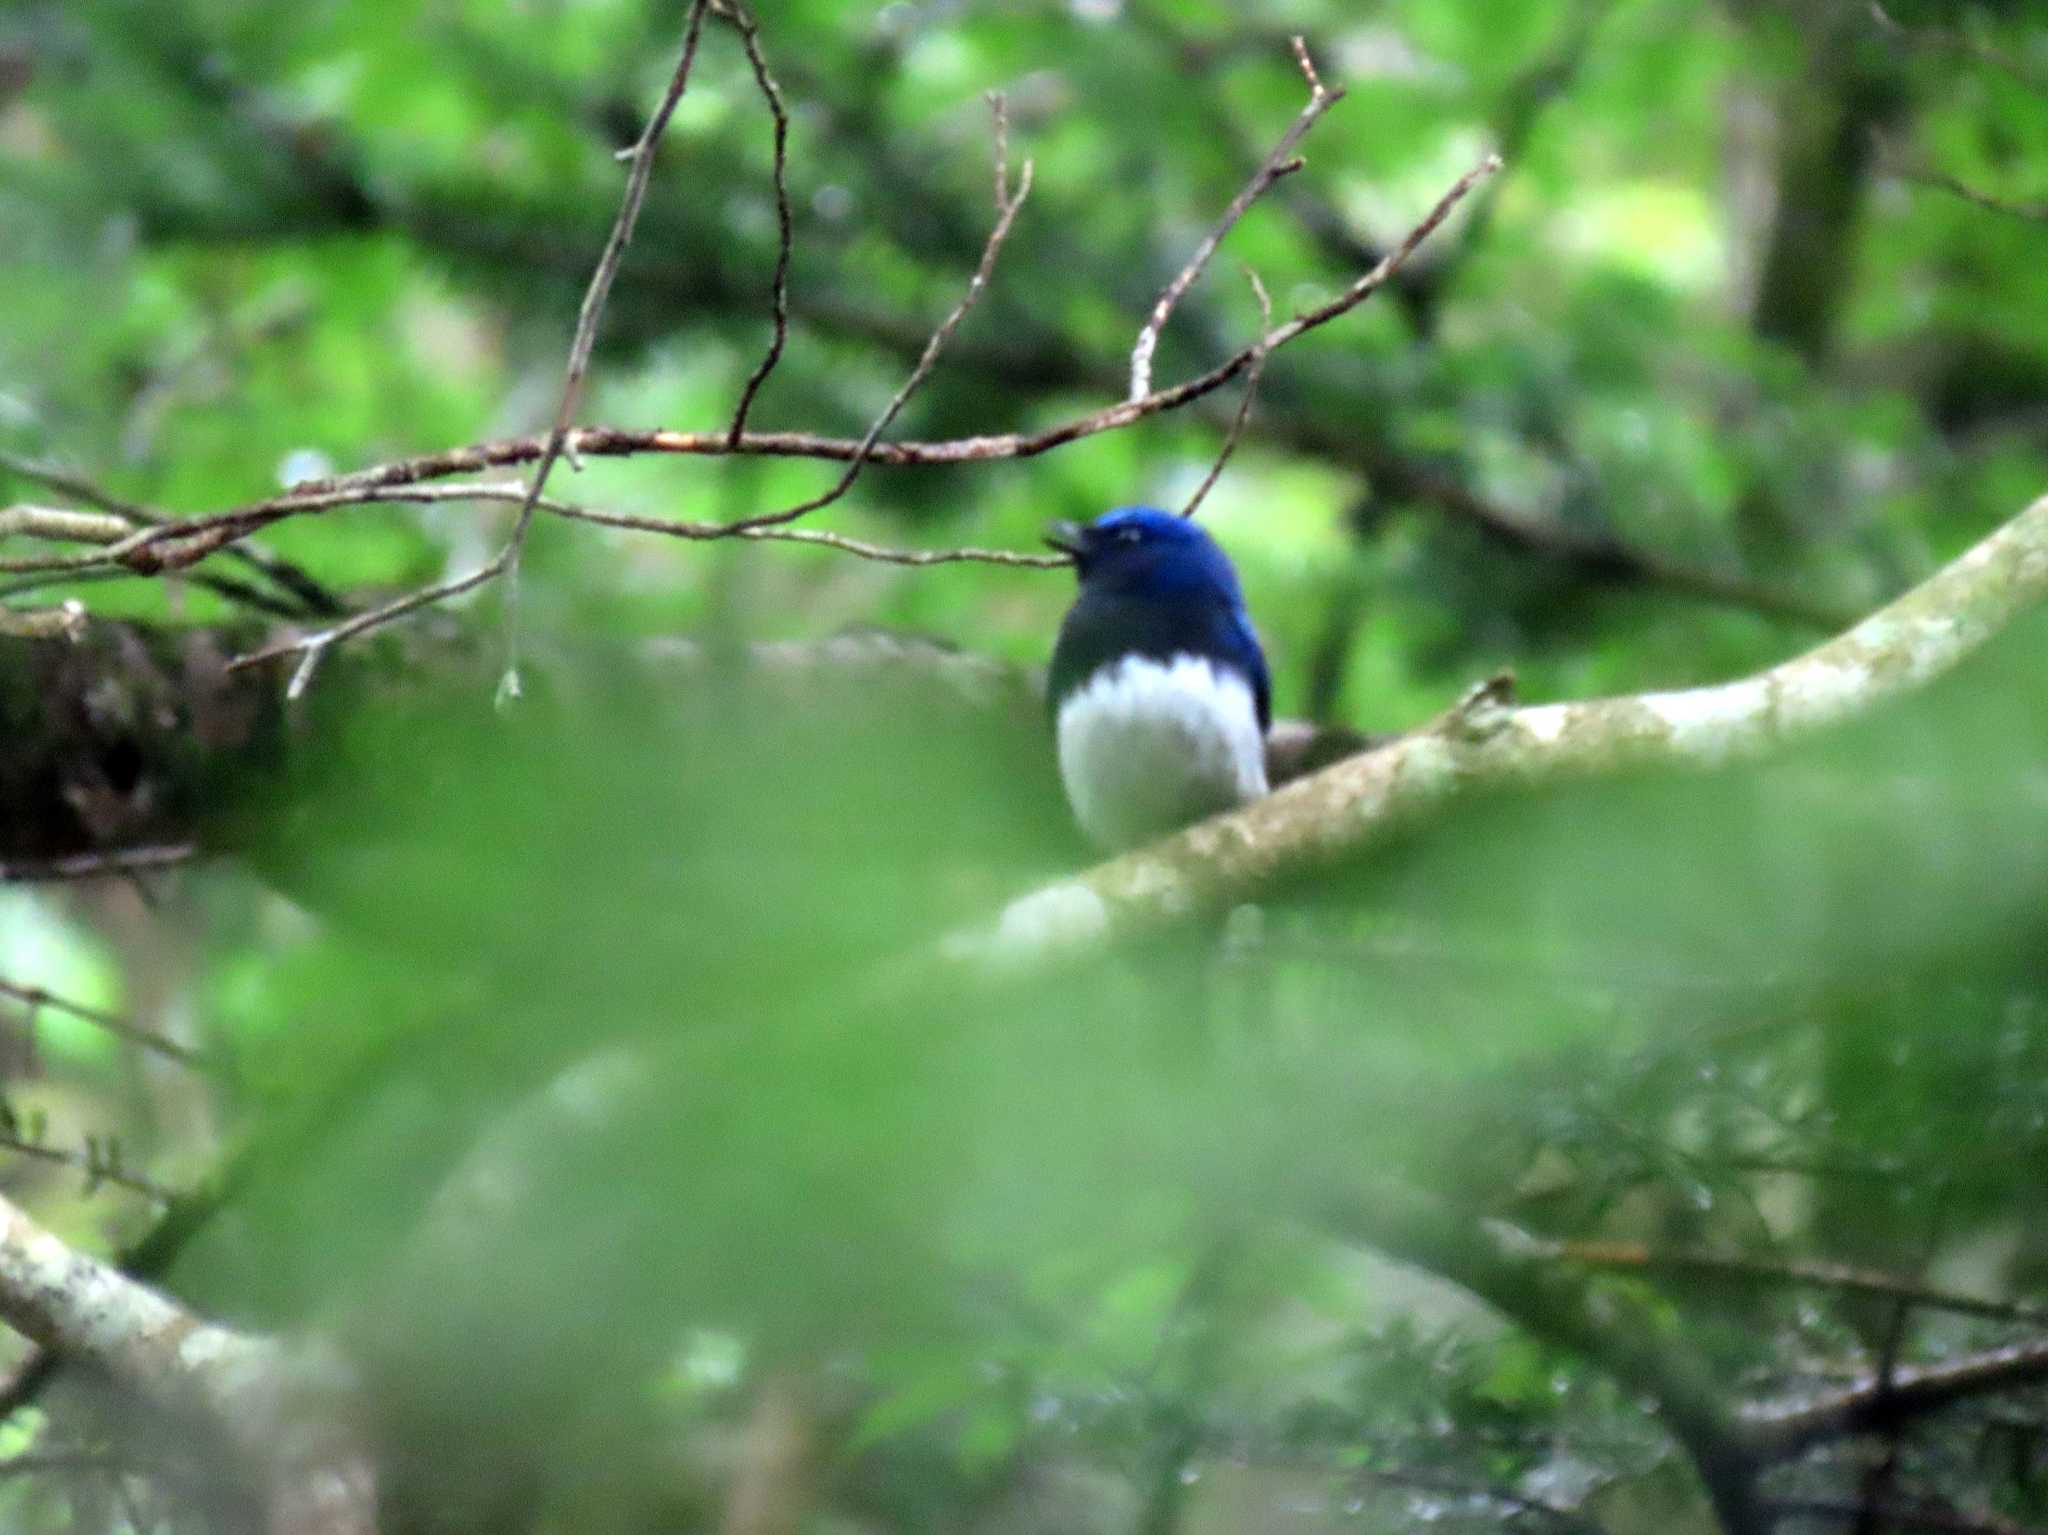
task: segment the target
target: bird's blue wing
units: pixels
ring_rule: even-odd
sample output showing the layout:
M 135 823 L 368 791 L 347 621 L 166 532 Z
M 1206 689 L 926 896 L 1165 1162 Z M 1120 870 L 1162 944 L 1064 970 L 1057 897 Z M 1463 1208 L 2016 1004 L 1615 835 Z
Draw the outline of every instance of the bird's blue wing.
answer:
M 1261 731 L 1269 729 L 1271 724 L 1270 681 L 1268 667 L 1260 643 L 1247 615 L 1240 609 L 1230 616 L 1242 665 L 1252 684 Z

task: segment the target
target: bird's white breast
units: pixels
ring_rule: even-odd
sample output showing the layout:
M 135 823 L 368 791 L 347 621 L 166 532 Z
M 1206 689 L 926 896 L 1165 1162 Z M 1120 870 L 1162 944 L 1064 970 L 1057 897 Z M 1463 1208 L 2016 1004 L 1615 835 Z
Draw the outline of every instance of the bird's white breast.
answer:
M 1067 797 L 1085 834 L 1104 847 L 1125 849 L 1266 793 L 1263 736 L 1251 687 L 1241 678 L 1187 654 L 1163 662 L 1134 654 L 1102 667 L 1060 704 L 1056 718 L 1058 758 Z

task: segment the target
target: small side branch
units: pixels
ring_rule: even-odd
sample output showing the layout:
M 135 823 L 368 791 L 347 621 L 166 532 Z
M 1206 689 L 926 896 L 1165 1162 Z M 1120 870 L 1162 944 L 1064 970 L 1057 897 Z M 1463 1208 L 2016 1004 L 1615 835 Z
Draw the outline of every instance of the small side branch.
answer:
M 564 450 L 570 426 L 580 406 L 598 327 L 627 246 L 631 241 L 646 196 L 659 143 L 688 83 L 698 50 L 708 0 L 693 0 L 687 16 L 681 53 L 664 94 L 637 141 L 624 156 L 630 167 L 620 206 L 579 310 L 556 415 L 502 559 L 513 584 L 508 602 L 515 602 L 520 550 L 554 464 Z
M 1952 54 L 1999 70 L 2021 84 L 2036 90 L 2048 90 L 2048 77 L 2010 54 L 1977 42 L 1957 32 L 1935 28 L 1909 27 L 1895 19 L 1879 0 L 1870 0 L 1868 8 L 1878 29 L 1907 48 Z
M 0 860 L 0 884 L 62 882 L 111 877 L 128 877 L 172 867 L 190 860 L 198 853 L 195 843 L 177 843 L 91 852 L 46 860 Z
M 1248 368 L 1244 390 L 1215 462 L 1180 513 L 1185 519 L 1195 516 L 1204 500 L 1219 478 L 1234 451 L 1255 401 L 1265 362 L 1266 352 L 1262 347 L 1254 356 Z M 1271 299 L 1258 274 L 1247 267 L 1246 272 L 1260 307 L 1262 337 L 1271 327 Z
M 288 696 L 296 698 L 309 686 L 321 657 L 331 646 L 487 584 L 501 576 L 508 576 L 507 623 L 513 649 L 505 675 L 507 692 L 516 695 L 518 671 L 516 657 L 518 568 L 523 545 L 554 465 L 570 445 L 570 427 L 580 403 L 600 319 L 644 202 L 658 144 L 685 90 L 695 61 L 709 0 L 691 0 L 680 57 L 661 100 L 635 144 L 621 156 L 630 166 L 625 193 L 579 311 L 555 418 L 546 437 L 509 537 L 495 556 L 476 570 L 442 584 L 415 592 L 312 635 L 292 641 L 283 649 L 303 656 L 288 685 Z M 218 546 L 202 539 L 202 553 Z M 232 538 L 232 522 L 219 527 Z
M 1304 163 L 1292 151 L 1319 118 L 1345 96 L 1344 90 L 1324 87 L 1302 36 L 1292 38 L 1294 55 L 1310 90 L 1307 103 L 1187 262 L 1161 292 L 1137 338 L 1132 351 L 1128 401 L 1139 401 L 1152 393 L 1153 360 L 1160 336 L 1175 308 L 1205 268 L 1214 253 L 1252 204 L 1280 179 L 1302 168 Z
M 1874 1373 L 1854 1386 L 1793 1404 L 1752 1409 L 1744 1415 L 1745 1434 L 1758 1456 L 1783 1460 L 1830 1440 L 1887 1429 L 1963 1401 L 2029 1386 L 2048 1380 L 2048 1341 L 2033 1340 L 1930 1365 L 1898 1367 L 1885 1379 Z
M 793 221 L 787 181 L 787 147 L 789 119 L 779 85 L 768 67 L 759 40 L 759 26 L 738 0 L 720 0 L 717 13 L 738 32 L 758 89 L 770 113 L 773 125 L 773 159 L 772 174 L 778 221 L 778 250 L 771 284 L 773 332 L 768 349 L 744 385 L 727 436 L 728 449 L 736 448 L 744 434 L 747 418 L 755 398 L 780 359 L 786 343 L 788 320 L 788 279 L 793 247 Z
M 0 451 L 0 469 L 40 485 L 85 506 L 93 507 L 125 525 L 115 532 L 113 520 L 97 525 L 96 533 L 83 536 L 87 542 L 111 543 L 137 527 L 158 525 L 172 520 L 162 513 L 117 496 L 87 478 L 57 466 Z M 231 557 L 267 579 L 307 613 L 324 616 L 346 612 L 346 606 L 299 565 L 246 541 L 233 546 Z M 210 584 L 224 594 L 253 606 L 264 607 L 267 599 L 220 579 Z
M 1579 1266 L 1612 1272 L 1704 1278 L 1727 1283 L 1757 1286 L 1796 1285 L 1867 1295 L 1939 1311 L 2048 1327 L 2048 1307 L 1967 1295 L 1924 1285 L 1896 1275 L 1836 1263 L 1776 1259 L 1689 1249 L 1659 1250 L 1628 1242 L 1559 1242 L 1553 1249 L 1556 1258 Z
M 31 1014 L 44 1009 L 61 1013 L 92 1025 L 160 1056 L 190 1067 L 203 1068 L 210 1064 L 201 1053 L 155 1033 L 115 1014 L 66 999 L 39 986 L 19 983 L 0 978 L 0 995 L 22 1004 Z
M 998 255 L 1029 192 L 1033 175 L 1033 161 L 1025 159 L 1013 192 L 1007 179 L 1007 116 L 1005 100 L 998 92 L 989 98 L 994 121 L 997 200 L 997 217 L 965 294 L 930 337 L 913 370 L 859 442 L 839 479 L 822 494 L 778 511 L 755 515 L 722 525 L 728 536 L 788 524 L 843 497 L 858 478 L 880 439 L 913 394 L 928 377 L 948 341 L 987 286 Z
M 84 1192 L 89 1198 L 105 1186 L 120 1188 L 165 1208 L 175 1205 L 182 1195 L 126 1167 L 118 1143 L 89 1137 L 81 1147 L 61 1146 L 11 1127 L 11 1115 L 0 1113 L 0 1150 L 77 1172 L 84 1179 Z

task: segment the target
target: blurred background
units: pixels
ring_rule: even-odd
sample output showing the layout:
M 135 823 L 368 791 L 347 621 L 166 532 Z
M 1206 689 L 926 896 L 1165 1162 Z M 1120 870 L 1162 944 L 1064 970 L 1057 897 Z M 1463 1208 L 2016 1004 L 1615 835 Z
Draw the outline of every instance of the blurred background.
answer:
M 337 648 L 289 706 L 285 667 L 221 674 L 225 657 L 478 566 L 508 535 L 513 507 L 458 500 L 303 514 L 182 572 L 0 573 L 10 612 L 83 604 L 81 641 L 0 639 L 0 1188 L 64 1234 L 239 1326 L 335 1338 L 362 1369 L 393 1530 L 962 1532 L 2027 1530 L 2048 1527 L 2048 1072 L 2045 631 L 2024 624 L 1929 694 L 1767 765 L 1499 798 L 1285 891 L 1226 935 L 1000 980 L 888 964 L 1089 856 L 1066 823 L 1034 690 L 1072 575 L 971 563 L 912 569 L 791 544 L 696 542 L 540 519 L 517 615 L 529 696 L 494 713 L 507 629 L 498 587 Z M 789 111 L 789 342 L 750 425 L 859 438 L 964 290 L 992 222 L 990 90 L 1036 177 L 989 287 L 890 435 L 935 440 L 1048 426 L 1122 398 L 1141 319 L 1305 101 L 1292 35 L 1348 94 L 1232 234 L 1163 335 L 1159 382 L 1203 372 L 1258 334 L 1249 265 L 1284 316 L 1340 293 L 1488 149 L 1506 164 L 1364 307 L 1278 351 L 1203 518 L 1240 565 L 1284 716 L 1377 733 L 1418 724 L 1503 667 L 1532 701 L 1714 683 L 1783 660 L 1925 577 L 2048 489 L 2048 9 L 2032 0 L 1571 0 L 1228 4 L 1173 0 L 777 0 L 757 21 Z M 13 1 L 0 11 L 0 503 L 199 515 L 382 461 L 545 429 L 632 142 L 673 69 L 686 6 L 629 0 Z M 733 26 L 714 15 L 600 328 L 583 422 L 718 431 L 767 343 L 777 228 L 769 118 Z M 1235 383 L 1190 406 L 1023 461 L 873 468 L 810 524 L 897 548 L 1034 550 L 1046 520 L 1188 499 L 1238 409 Z M 0 1396 L 0 1525 L 29 1532 L 229 1529 L 249 1514 L 219 1464 L 16 1345 Z M 557 467 L 553 492 L 639 518 L 729 520 L 824 491 L 837 464 L 648 455 Z

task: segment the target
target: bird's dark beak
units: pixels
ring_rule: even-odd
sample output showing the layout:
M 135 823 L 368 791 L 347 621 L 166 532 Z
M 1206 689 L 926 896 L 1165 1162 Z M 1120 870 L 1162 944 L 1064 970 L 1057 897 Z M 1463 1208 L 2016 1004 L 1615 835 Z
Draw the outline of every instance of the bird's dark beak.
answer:
M 1083 557 L 1085 546 L 1085 531 L 1080 525 L 1070 521 L 1056 521 L 1048 526 L 1043 536 L 1043 541 L 1048 547 L 1071 555 L 1077 562 Z

